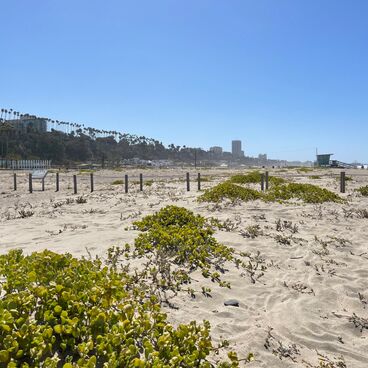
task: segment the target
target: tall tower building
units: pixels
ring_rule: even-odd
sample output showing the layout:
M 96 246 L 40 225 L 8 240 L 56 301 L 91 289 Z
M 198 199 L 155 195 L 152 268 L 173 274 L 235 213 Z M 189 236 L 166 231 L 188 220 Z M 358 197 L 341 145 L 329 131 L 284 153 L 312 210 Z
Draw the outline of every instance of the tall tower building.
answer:
M 244 152 L 242 150 L 242 145 L 240 140 L 233 140 L 232 143 L 232 154 L 234 158 L 240 158 L 244 156 Z

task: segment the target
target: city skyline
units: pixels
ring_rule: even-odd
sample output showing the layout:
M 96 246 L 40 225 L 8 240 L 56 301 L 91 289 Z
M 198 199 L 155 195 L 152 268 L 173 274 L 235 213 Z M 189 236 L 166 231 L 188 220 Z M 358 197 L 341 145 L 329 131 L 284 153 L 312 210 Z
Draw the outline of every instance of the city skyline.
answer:
M 164 1 L 155 2 L 143 1 L 139 4 L 113 0 L 106 4 L 98 1 L 30 2 L 20 0 L 1 4 L 5 15 L 0 40 L 7 54 L 0 62 L 2 82 L 0 104 L 22 111 L 38 112 L 65 121 L 83 122 L 101 129 L 114 130 L 151 137 L 164 143 L 206 148 L 216 145 L 231 151 L 231 141 L 235 136 L 246 142 L 246 154 L 252 156 L 265 151 L 271 157 L 301 161 L 313 159 L 316 146 L 322 152 L 332 152 L 342 161 L 367 161 L 368 155 L 365 138 L 368 134 L 368 111 L 366 103 L 368 95 L 368 51 L 365 45 L 368 34 L 365 17 L 368 10 L 368 3 L 361 0 L 353 2 L 327 0 L 322 4 L 318 1 L 247 2 L 234 0 L 231 5 L 212 1 L 176 3 Z
M 37 125 L 36 130 L 43 131 L 45 132 L 54 129 L 61 131 L 68 134 L 73 132 L 75 133 L 79 130 L 88 134 L 90 131 L 94 131 L 97 137 L 102 137 L 113 136 L 118 141 L 122 136 L 122 132 L 100 129 L 88 126 L 80 123 L 60 121 L 45 117 L 41 117 L 33 114 L 19 112 L 12 108 L 1 108 L 1 115 L 0 122 L 7 122 L 13 125 L 23 126 L 22 130 L 25 129 L 31 121 Z M 199 147 L 191 147 L 194 148 L 203 149 L 204 151 L 216 153 L 216 155 L 231 154 L 235 158 L 257 158 L 262 161 L 273 160 L 277 160 L 295 162 L 314 162 L 314 159 L 300 160 L 294 159 L 288 160 L 278 157 L 268 157 L 268 153 L 260 153 L 247 156 L 242 148 L 242 140 L 236 139 L 231 141 L 231 150 L 227 151 L 220 146 L 211 146 L 207 148 Z M 316 148 L 315 154 L 318 155 L 318 148 Z M 184 145 L 181 147 L 188 147 L 190 146 Z M 151 136 L 146 138 L 154 139 Z M 360 161 L 354 160 L 352 162 L 358 162 Z M 167 147 L 172 144 L 166 144 Z

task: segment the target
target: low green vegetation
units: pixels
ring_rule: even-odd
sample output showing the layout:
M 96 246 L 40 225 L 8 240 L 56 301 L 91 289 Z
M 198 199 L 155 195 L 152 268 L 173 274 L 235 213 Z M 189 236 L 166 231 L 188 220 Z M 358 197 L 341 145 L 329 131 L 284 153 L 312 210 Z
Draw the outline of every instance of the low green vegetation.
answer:
M 153 185 L 154 181 L 151 179 L 143 181 L 143 185 L 146 186 L 148 186 L 149 187 Z M 140 181 L 139 180 L 136 180 L 132 181 L 132 184 L 137 185 L 141 184 L 140 183 Z
M 152 179 L 150 179 L 145 181 L 144 180 L 144 185 L 147 186 L 152 186 L 154 182 Z
M 258 199 L 265 201 L 285 201 L 293 199 L 300 200 L 306 203 L 342 202 L 342 198 L 336 194 L 326 189 L 310 184 L 290 183 L 278 185 L 274 185 L 271 189 L 266 192 L 262 192 L 227 182 L 225 182 L 205 191 L 198 199 L 199 201 L 214 202 L 221 202 L 224 198 L 234 201 L 238 200 L 245 201 L 250 201 Z
M 124 184 L 124 180 L 120 179 L 116 179 L 118 180 L 115 180 L 110 184 L 115 185 L 120 185 Z
M 357 189 L 358 192 L 363 196 L 368 197 L 368 185 L 366 186 L 364 186 Z
M 312 172 L 313 170 L 313 168 L 307 167 L 298 167 L 297 171 L 301 173 L 305 173 Z
M 232 176 L 229 180 L 231 183 L 238 184 L 250 184 L 252 183 L 256 184 L 261 182 L 261 175 L 263 174 L 258 171 L 253 171 L 247 174 L 240 174 Z M 277 185 L 285 183 L 287 181 L 284 179 L 279 177 L 269 176 L 269 183 L 272 185 Z
M 229 262 L 246 270 L 249 266 L 249 254 L 237 254 L 234 249 L 219 243 L 214 236 L 214 228 L 212 218 L 207 219 L 184 208 L 175 206 L 168 206 L 153 215 L 146 216 L 143 220 L 134 222 L 135 228 L 143 232 L 135 239 L 134 250 L 129 258 L 144 257 L 150 259 L 146 265 L 145 278 L 149 278 L 156 287 L 155 291 L 161 300 L 167 302 L 165 293 L 169 291 L 174 294 L 183 289 L 195 298 L 195 290 L 187 286 L 192 283 L 191 272 L 199 270 L 203 276 L 222 287 L 230 287 L 229 283 L 222 280 L 222 276 L 225 272 L 225 263 Z M 211 290 L 208 288 L 202 289 L 202 293 L 209 297 Z
M 214 355 L 229 344 L 225 340 L 215 347 L 211 340 L 209 323 L 205 320 L 202 324 L 194 321 L 173 327 L 161 309 L 161 304 L 167 300 L 167 293 L 186 289 L 195 298 L 194 291 L 187 286 L 192 282 L 191 273 L 199 269 L 203 276 L 222 286 L 230 287 L 229 283 L 222 281 L 220 276 L 226 272 L 225 263 L 230 262 L 243 270 L 254 284 L 263 274 L 266 268 L 261 254 L 236 254 L 235 250 L 219 243 L 214 237 L 214 231 L 209 220 L 183 208 L 170 206 L 133 224 L 141 232 L 131 247 L 109 249 L 106 263 L 98 259 L 77 259 L 68 254 L 59 254 L 47 251 L 26 256 L 19 249 L 0 256 L 0 367 L 49 367 L 54 368 L 135 367 L 150 368 L 173 367 L 232 368 L 239 367 L 239 360 L 236 353 L 228 352 L 229 362 L 220 362 Z M 132 258 L 143 258 L 144 268 L 131 270 L 129 264 Z M 202 294 L 210 296 L 211 289 L 202 286 Z M 242 362 L 253 360 L 253 355 L 249 354 Z
M 336 194 L 324 188 L 319 187 L 315 185 L 310 184 L 292 183 L 287 184 L 273 187 L 270 191 L 265 194 L 265 199 L 269 201 L 277 201 L 284 200 L 297 199 L 302 201 L 306 203 L 313 203 L 336 202 L 342 202 L 342 198 Z
M 256 190 L 249 188 L 242 187 L 238 185 L 229 182 L 225 182 L 217 185 L 212 188 L 205 191 L 198 199 L 199 201 L 212 202 L 220 202 L 225 199 L 228 199 L 234 202 L 238 200 L 245 201 L 250 201 L 263 198 L 263 194 Z
M 188 324 L 182 324 L 175 328 L 169 324 L 156 299 L 132 280 L 131 276 L 112 267 L 103 266 L 100 260 L 91 261 L 83 259 L 79 260 L 67 254 L 61 255 L 47 251 L 26 256 L 20 251 L 12 251 L 0 257 L 1 296 L 0 301 L 0 367 L 61 367 L 65 368 L 84 367 L 212 367 L 208 360 L 209 354 L 217 349 L 211 343 L 209 322 L 199 324 L 193 321 Z M 230 352 L 231 363 L 219 363 L 217 367 L 238 367 L 237 354 Z
M 93 173 L 96 171 L 92 169 L 80 169 L 79 172 L 79 174 L 86 174 Z
M 298 174 L 299 173 L 308 173 L 313 171 L 313 168 L 311 167 L 307 167 L 303 166 L 301 167 L 297 167 Z
M 321 178 L 321 176 L 317 175 L 311 175 L 310 178 L 314 180 L 322 179 Z

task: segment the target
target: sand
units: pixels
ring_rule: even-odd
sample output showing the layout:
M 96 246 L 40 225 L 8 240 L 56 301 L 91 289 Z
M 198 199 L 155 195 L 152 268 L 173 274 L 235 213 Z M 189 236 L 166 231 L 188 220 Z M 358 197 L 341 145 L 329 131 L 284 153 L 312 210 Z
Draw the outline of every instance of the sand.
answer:
M 231 289 L 221 288 L 207 280 L 202 283 L 212 289 L 211 298 L 200 294 L 194 299 L 183 293 L 172 300 L 178 309 L 164 307 L 172 323 L 209 320 L 212 327 L 212 335 L 215 342 L 225 339 L 229 340 L 232 349 L 242 358 L 253 352 L 256 358 L 248 367 L 319 367 L 319 357 L 332 364 L 325 367 L 368 367 L 368 325 L 363 325 L 368 316 L 368 220 L 360 210 L 368 209 L 368 200 L 357 193 L 355 189 L 368 183 L 368 172 L 361 170 L 347 170 L 347 175 L 354 179 L 347 182 L 347 192 L 341 196 L 349 200 L 343 204 L 329 203 L 321 205 L 306 204 L 293 202 L 287 204 L 256 202 L 216 205 L 196 202 L 198 194 L 195 181 L 191 183 L 191 192 L 186 192 L 185 169 L 157 170 L 130 170 L 122 172 L 103 170 L 95 173 L 95 192 L 89 192 L 89 174 L 78 174 L 78 194 L 74 196 L 72 186 L 72 172 L 60 174 L 60 191 L 55 193 L 55 172 L 47 175 L 44 193 L 39 182 L 34 182 L 34 193 L 28 193 L 27 173 L 18 172 L 18 190 L 13 192 L 13 172 L 0 171 L 0 253 L 5 253 L 11 249 L 20 248 L 26 253 L 48 249 L 57 252 L 68 252 L 78 257 L 90 255 L 104 257 L 109 247 L 133 242 L 139 231 L 128 229 L 133 221 L 170 204 L 182 206 L 206 217 L 213 216 L 223 221 L 230 220 L 228 231 L 217 231 L 216 236 L 219 241 L 240 251 L 250 252 L 254 258 L 259 251 L 260 264 L 266 267 L 265 274 L 253 283 L 249 274 L 242 275 L 234 266 L 229 265 L 223 279 L 231 283 Z M 322 170 L 305 173 L 294 170 L 275 170 L 269 172 L 299 182 L 309 182 L 339 192 L 338 170 Z M 202 182 L 202 188 L 209 188 L 232 174 L 234 170 L 201 170 L 201 175 L 210 181 Z M 130 180 L 129 193 L 125 194 L 123 185 L 110 185 L 114 180 L 123 178 L 127 172 Z M 140 171 L 146 180 L 154 179 L 153 184 L 140 192 L 137 182 Z M 259 235 L 253 238 L 249 237 L 249 226 L 259 225 Z M 240 303 L 239 307 L 224 306 L 224 301 L 235 298 Z M 75 199 L 81 195 L 87 203 L 76 203 Z M 321 175 L 321 179 L 312 179 L 309 175 Z M 20 218 L 27 215 L 27 211 L 33 212 L 33 216 Z M 198 171 L 190 170 L 193 179 Z M 255 278 L 262 273 L 257 270 Z

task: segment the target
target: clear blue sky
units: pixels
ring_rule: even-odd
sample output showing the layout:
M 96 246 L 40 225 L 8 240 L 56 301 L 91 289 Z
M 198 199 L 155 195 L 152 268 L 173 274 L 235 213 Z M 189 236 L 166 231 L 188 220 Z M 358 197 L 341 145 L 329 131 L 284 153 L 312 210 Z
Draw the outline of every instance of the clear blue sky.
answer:
M 60 120 L 89 124 L 97 128 L 113 129 L 159 139 L 165 143 L 207 148 L 217 144 L 229 151 L 231 139 L 242 139 L 247 156 L 265 152 L 275 158 L 308 160 L 314 158 L 315 146 L 322 152 L 334 152 L 336 160 L 368 162 L 368 0 L 184 0 L 131 0 L 1 0 L 0 106 Z

